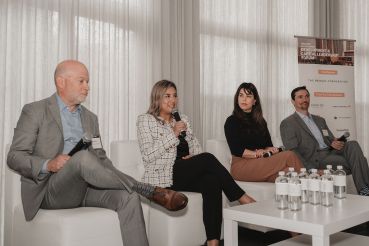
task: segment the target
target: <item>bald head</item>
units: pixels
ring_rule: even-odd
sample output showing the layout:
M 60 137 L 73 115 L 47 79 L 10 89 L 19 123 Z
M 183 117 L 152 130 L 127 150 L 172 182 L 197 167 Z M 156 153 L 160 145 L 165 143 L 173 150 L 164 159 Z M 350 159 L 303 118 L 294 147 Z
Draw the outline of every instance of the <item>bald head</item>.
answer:
M 76 60 L 65 60 L 61 62 L 57 65 L 57 66 L 54 73 L 54 80 L 56 84 L 56 82 L 58 77 L 65 77 L 69 76 L 71 72 L 73 72 L 77 69 L 84 69 L 86 72 L 87 70 L 86 66 L 82 63 Z
M 73 60 L 65 60 L 58 64 L 55 71 L 54 76 L 55 83 L 58 94 L 66 105 L 73 107 L 83 102 L 86 98 L 88 94 L 89 88 L 89 74 L 87 69 L 85 65 L 79 61 Z

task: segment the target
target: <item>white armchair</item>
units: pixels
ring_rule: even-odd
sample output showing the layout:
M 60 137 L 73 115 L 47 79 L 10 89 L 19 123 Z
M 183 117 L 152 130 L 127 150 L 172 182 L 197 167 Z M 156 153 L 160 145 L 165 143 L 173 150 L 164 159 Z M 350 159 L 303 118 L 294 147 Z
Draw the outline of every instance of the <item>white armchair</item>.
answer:
M 174 212 L 168 211 L 162 207 L 145 199 L 143 202 L 143 206 L 149 206 L 148 218 L 146 219 L 146 223 L 149 240 L 149 244 L 152 246 L 178 246 L 201 245 L 206 241 L 206 237 L 205 230 L 202 219 L 202 198 L 200 193 L 187 192 L 183 192 L 189 199 L 187 207 L 183 210 Z M 115 141 L 111 143 L 111 159 L 116 167 L 123 172 L 132 176 L 140 181 L 144 173 L 144 168 L 141 155 L 137 141 Z
M 87 208 L 48 210 L 41 209 L 33 220 L 28 222 L 25 220 L 21 198 L 21 188 L 20 176 L 6 166 L 5 176 L 5 246 L 51 246 L 99 246 L 103 245 L 116 246 L 123 246 L 121 235 L 119 220 L 116 212 L 108 209 L 91 207 Z M 148 216 L 148 208 L 144 213 L 146 219 Z
M 270 199 L 274 199 L 275 189 L 275 184 L 266 182 L 249 182 L 235 181 L 246 193 L 252 197 L 257 201 L 261 201 Z M 228 146 L 225 140 L 210 139 L 206 143 L 206 151 L 213 154 L 223 165 L 230 172 L 231 164 L 231 154 Z M 274 230 L 266 227 L 257 226 L 250 224 L 243 223 L 239 223 L 240 226 L 251 229 L 256 230 L 263 232 Z M 228 200 L 223 193 L 223 206 L 226 207 L 237 205 L 240 204 L 237 202 L 230 203 Z
M 40 209 L 35 218 L 30 222 L 25 221 L 20 194 L 20 176 L 6 166 L 5 183 L 5 246 L 51 246 L 99 246 L 103 245 L 116 246 L 123 246 L 122 242 L 118 217 L 115 211 L 102 208 L 79 208 L 71 209 L 49 210 Z
M 275 193 L 275 187 L 274 183 L 262 182 L 248 182 L 236 181 L 240 186 L 242 188 L 251 196 L 257 201 L 267 200 L 273 198 Z M 225 140 L 210 139 L 206 143 L 206 151 L 216 156 L 219 161 L 223 164 L 228 171 L 230 171 L 231 165 L 231 154 L 228 146 Z
M 116 246 L 123 246 L 122 242 L 118 217 L 115 211 L 102 208 L 83 208 L 52 210 L 41 209 L 32 221 L 25 221 L 20 193 L 20 176 L 6 166 L 5 183 L 5 246 L 51 246 L 99 246 L 103 245 Z M 187 208 L 181 211 L 173 212 L 168 211 L 142 197 L 142 204 L 148 237 L 151 246 L 169 246 L 176 245 L 180 246 L 197 245 L 204 243 L 206 239 L 204 227 L 202 221 L 202 198 L 200 193 L 184 192 L 190 198 Z M 137 142 L 133 141 L 120 141 L 112 143 L 112 159 L 117 168 L 139 180 L 143 174 L 144 170 Z

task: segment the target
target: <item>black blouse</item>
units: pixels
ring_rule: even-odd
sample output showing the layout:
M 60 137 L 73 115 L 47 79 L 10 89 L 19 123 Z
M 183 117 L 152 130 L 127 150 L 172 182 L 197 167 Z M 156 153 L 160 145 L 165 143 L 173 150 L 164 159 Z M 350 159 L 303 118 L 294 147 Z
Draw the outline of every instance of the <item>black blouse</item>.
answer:
M 189 155 L 189 146 L 187 141 L 186 141 L 184 136 L 180 135 L 178 137 L 180 142 L 178 146 L 177 144 L 177 153 L 176 160 L 181 159 L 186 156 Z
M 239 119 L 233 115 L 232 115 L 227 118 L 224 127 L 225 135 L 231 152 L 233 156 L 241 157 L 245 149 L 253 150 L 258 149 L 263 149 L 267 147 L 271 147 L 273 146 L 268 128 L 263 131 L 257 128 L 256 123 L 250 124 L 255 129 L 246 129 L 243 122 Z M 253 121 L 250 114 L 245 113 L 245 119 L 248 120 Z M 264 136 L 262 133 L 260 132 L 264 132 Z

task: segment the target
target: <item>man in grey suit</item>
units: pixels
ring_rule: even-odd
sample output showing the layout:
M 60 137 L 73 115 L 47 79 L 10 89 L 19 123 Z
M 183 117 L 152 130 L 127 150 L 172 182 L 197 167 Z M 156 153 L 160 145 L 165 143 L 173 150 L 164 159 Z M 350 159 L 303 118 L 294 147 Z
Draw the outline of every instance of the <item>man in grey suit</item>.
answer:
M 187 198 L 181 193 L 139 182 L 116 169 L 106 155 L 101 143 L 97 116 L 81 105 L 88 95 L 89 89 L 89 73 L 84 64 L 74 60 L 67 60 L 60 63 L 55 71 L 54 77 L 57 93 L 48 98 L 25 105 L 14 131 L 13 141 L 7 159 L 8 166 L 21 175 L 21 194 L 26 221 L 32 220 L 40 208 L 47 209 L 54 209 L 73 208 L 81 206 L 102 207 L 114 210 L 118 213 L 123 241 L 124 245 L 148 245 L 140 199 L 138 193 L 171 210 L 178 210 L 184 208 L 187 203 Z M 86 150 L 82 150 L 71 156 L 67 155 L 86 132 L 93 136 L 92 145 Z
M 300 158 L 306 168 L 309 169 L 313 168 L 320 169 L 325 169 L 326 165 L 330 164 L 335 167 L 338 165 L 342 165 L 346 172 L 352 173 L 355 185 L 360 195 L 369 196 L 369 191 L 368 187 L 369 181 L 369 169 L 367 160 L 364 156 L 360 146 L 356 141 L 347 141 L 349 142 L 340 141 L 334 137 L 332 133 L 328 127 L 324 118 L 310 114 L 308 110 L 310 103 L 310 92 L 303 86 L 294 89 L 291 93 L 291 101 L 297 111 L 282 121 L 280 126 L 280 130 L 283 143 L 286 148 L 295 152 Z

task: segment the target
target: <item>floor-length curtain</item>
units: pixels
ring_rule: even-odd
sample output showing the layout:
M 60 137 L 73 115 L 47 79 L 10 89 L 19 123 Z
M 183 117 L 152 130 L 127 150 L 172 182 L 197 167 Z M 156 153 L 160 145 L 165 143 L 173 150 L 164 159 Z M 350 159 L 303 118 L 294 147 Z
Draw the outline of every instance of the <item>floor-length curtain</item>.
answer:
M 356 40 L 355 45 L 355 94 L 356 118 L 357 139 L 361 146 L 366 157 L 368 157 L 369 153 L 369 86 L 368 82 L 369 78 L 369 2 L 365 0 L 341 0 L 332 2 L 334 5 L 335 15 L 338 16 L 335 23 L 333 23 L 338 31 L 334 37 L 337 38 L 344 38 Z
M 201 100 L 203 139 L 218 138 L 224 138 L 223 126 L 227 116 L 232 113 L 233 105 L 233 97 L 239 84 L 244 81 L 254 83 L 258 89 L 261 99 L 264 115 L 268 123 L 269 130 L 276 144 L 280 144 L 279 127 L 280 121 L 294 110 L 290 102 L 290 91 L 298 85 L 296 40 L 293 35 L 313 35 L 313 12 L 314 6 L 313 1 L 305 0 L 281 0 L 277 1 L 269 0 L 231 0 L 227 1 L 217 0 L 202 0 L 200 4 L 200 46 L 201 54 L 200 58 Z
M 149 95 L 153 83 L 163 78 L 174 80 L 180 89 L 179 94 L 185 99 L 197 91 L 198 70 L 192 64 L 198 64 L 198 38 L 196 30 L 198 23 L 198 0 L 185 1 L 181 0 L 0 0 L 0 172 L 0 245 L 3 245 L 4 231 L 4 172 L 6 165 L 6 145 L 10 143 L 16 123 L 23 105 L 50 96 L 55 90 L 53 75 L 56 64 L 65 59 L 77 59 L 86 64 L 90 72 L 90 94 L 84 105 L 97 114 L 100 120 L 100 130 L 104 147 L 109 151 L 110 141 L 121 139 L 136 139 L 136 116 L 147 111 Z M 180 110 L 198 119 L 198 105 L 194 104 L 187 105 L 181 103 Z

